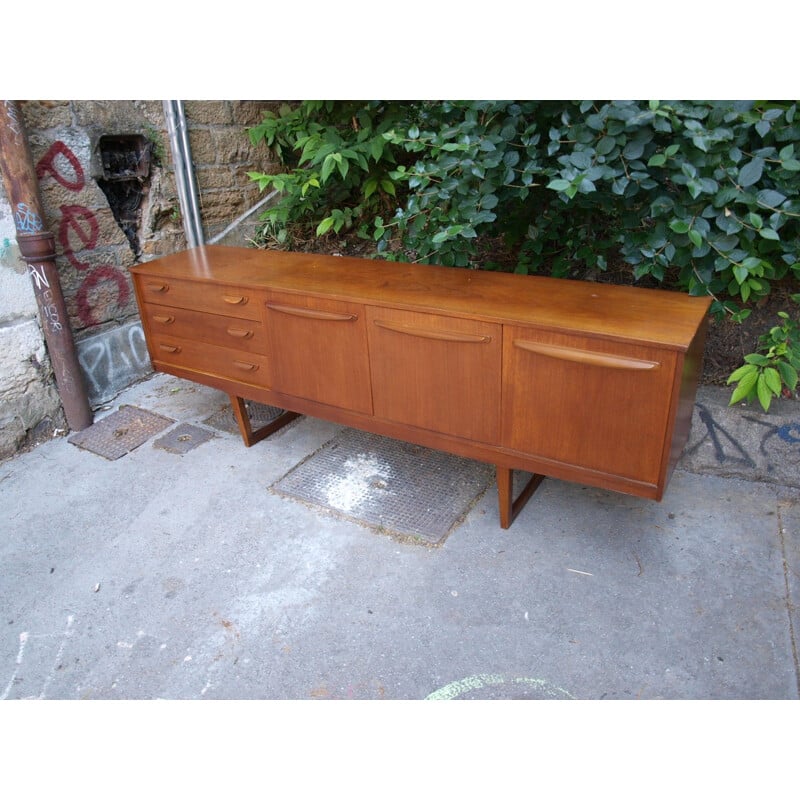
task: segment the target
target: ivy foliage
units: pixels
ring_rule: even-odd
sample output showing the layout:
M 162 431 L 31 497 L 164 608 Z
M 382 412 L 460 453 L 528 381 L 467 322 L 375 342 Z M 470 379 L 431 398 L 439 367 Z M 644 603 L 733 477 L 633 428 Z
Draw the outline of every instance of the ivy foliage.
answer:
M 478 241 L 501 236 L 516 255 L 515 271 L 568 276 L 582 269 L 605 270 L 610 259 L 630 265 L 632 282 L 648 278 L 695 295 L 712 295 L 712 312 L 742 320 L 749 314 L 747 304 L 767 295 L 776 281 L 800 278 L 800 120 L 796 101 L 556 101 L 362 102 L 308 101 L 267 114 L 249 133 L 253 142 L 269 145 L 285 168 L 280 174 L 249 173 L 262 189 L 279 189 L 281 199 L 264 214 L 265 229 L 283 246 L 291 243 L 292 230 L 307 230 L 320 237 L 350 231 L 373 240 L 379 256 L 478 269 L 496 266 L 479 259 Z

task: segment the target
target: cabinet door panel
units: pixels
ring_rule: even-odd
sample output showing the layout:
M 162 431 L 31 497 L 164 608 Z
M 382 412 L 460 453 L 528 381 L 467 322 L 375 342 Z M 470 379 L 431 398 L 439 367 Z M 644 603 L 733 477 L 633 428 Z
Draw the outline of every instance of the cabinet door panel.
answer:
M 371 413 L 372 408 L 364 308 L 359 304 L 274 292 L 268 295 L 266 303 L 266 318 L 270 350 L 273 361 L 273 389 L 279 392 L 362 413 Z
M 657 483 L 661 468 L 677 354 L 673 351 L 539 331 L 508 325 L 504 331 L 504 397 L 503 442 L 508 447 L 565 463 L 653 484 Z
M 373 384 L 373 397 L 376 416 L 430 430 L 488 443 L 498 443 L 499 437 L 501 340 L 502 330 L 500 325 L 444 316 L 379 308 L 368 308 L 367 313 Z

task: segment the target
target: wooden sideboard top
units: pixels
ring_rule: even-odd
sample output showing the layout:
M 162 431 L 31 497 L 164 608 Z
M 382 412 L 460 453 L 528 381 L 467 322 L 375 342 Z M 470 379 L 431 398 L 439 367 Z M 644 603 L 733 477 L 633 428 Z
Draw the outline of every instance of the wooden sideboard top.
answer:
M 657 345 L 683 351 L 688 348 L 712 301 L 707 297 L 690 297 L 682 293 L 553 278 L 335 256 L 212 245 L 203 246 L 164 257 L 133 267 L 130 272 L 143 276 L 204 281 L 303 294 L 311 293 L 335 299 L 450 314 L 493 321 L 516 323 L 549 329 Z

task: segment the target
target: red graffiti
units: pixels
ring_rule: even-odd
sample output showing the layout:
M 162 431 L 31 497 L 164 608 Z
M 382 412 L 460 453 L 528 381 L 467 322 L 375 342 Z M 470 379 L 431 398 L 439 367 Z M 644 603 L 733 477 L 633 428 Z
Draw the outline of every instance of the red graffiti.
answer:
M 116 283 L 117 307 L 122 307 L 129 301 L 130 289 L 125 278 L 119 270 L 108 265 L 97 267 L 91 271 L 81 285 L 76 296 L 80 316 L 83 322 L 88 326 L 100 324 L 101 320 L 95 320 L 90 302 L 89 292 L 100 284 L 108 281 Z
M 73 232 L 81 246 L 77 247 L 78 251 L 85 249 L 91 250 L 96 247 L 99 231 L 99 225 L 93 213 L 84 207 L 60 205 L 61 217 L 58 238 L 65 255 L 73 266 L 79 270 L 87 269 L 89 264 L 78 260 L 71 241 L 70 232 Z
M 110 282 L 116 297 L 116 307 L 122 309 L 129 302 L 130 289 L 127 279 L 121 270 L 109 264 L 100 265 L 90 269 L 90 264 L 79 259 L 77 254 L 95 249 L 98 243 L 99 227 L 95 214 L 88 208 L 78 205 L 61 205 L 58 232 L 58 239 L 65 257 L 77 271 L 89 270 L 76 293 L 77 313 L 82 323 L 88 327 L 99 324 L 103 321 L 96 319 L 91 298 L 105 298 L 104 306 L 108 304 L 108 294 L 103 285 Z M 78 159 L 68 146 L 61 141 L 56 141 L 39 161 L 35 170 L 40 180 L 50 175 L 62 186 L 71 191 L 80 192 L 85 186 L 84 171 Z M 66 175 L 60 170 L 66 161 L 72 168 L 73 176 Z
M 80 191 L 85 185 L 84 173 L 80 162 L 68 146 L 61 141 L 56 141 L 39 161 L 36 168 L 37 177 L 41 180 L 48 175 L 52 175 L 59 184 L 72 191 Z M 60 155 L 69 162 L 74 172 L 74 179 L 70 180 L 57 168 L 56 160 Z

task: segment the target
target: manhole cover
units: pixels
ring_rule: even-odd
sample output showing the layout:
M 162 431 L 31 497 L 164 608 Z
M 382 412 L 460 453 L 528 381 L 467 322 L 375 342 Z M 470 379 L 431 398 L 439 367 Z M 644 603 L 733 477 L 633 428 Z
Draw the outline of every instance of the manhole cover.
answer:
M 175 421 L 162 416 L 133 406 L 126 405 L 87 428 L 72 435 L 68 441 L 78 447 L 87 450 L 110 460 L 115 460 L 134 450 L 153 436 L 159 433 Z
M 475 501 L 486 489 L 494 475 L 494 467 L 426 448 L 347 428 L 273 485 L 272 489 L 279 494 L 323 507 L 345 517 L 378 529 L 422 544 L 439 545 L 461 521 Z
M 173 453 L 182 455 L 214 437 L 211 431 L 186 423 L 182 423 L 154 442 L 153 446 Z
M 282 409 L 246 400 L 246 405 L 253 430 L 257 430 L 261 426 L 274 420 L 283 413 Z M 202 422 L 204 424 L 221 431 L 233 434 L 239 434 L 239 430 L 230 405 L 226 405 Z

